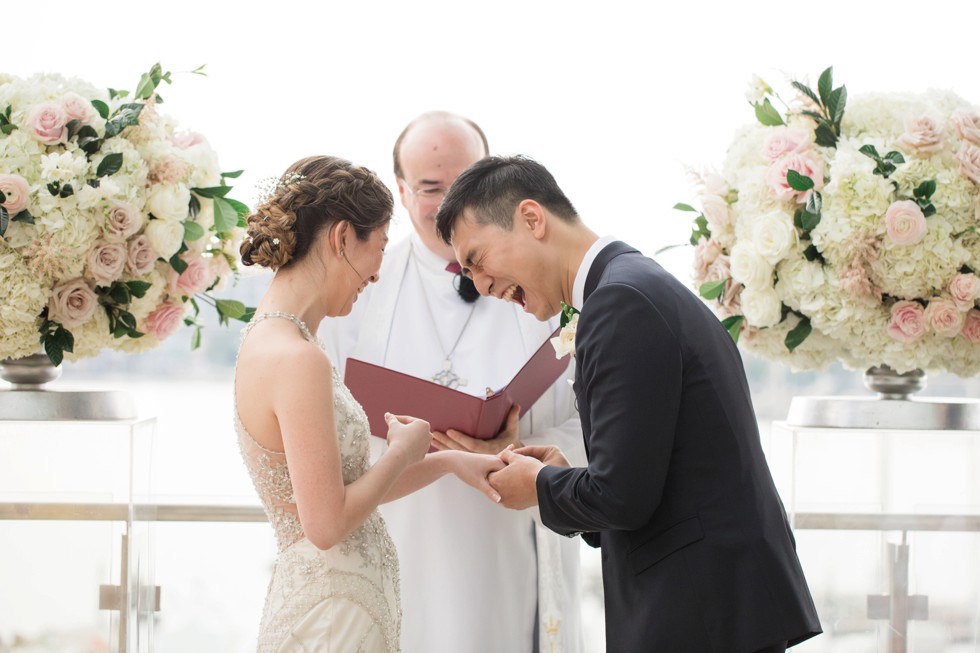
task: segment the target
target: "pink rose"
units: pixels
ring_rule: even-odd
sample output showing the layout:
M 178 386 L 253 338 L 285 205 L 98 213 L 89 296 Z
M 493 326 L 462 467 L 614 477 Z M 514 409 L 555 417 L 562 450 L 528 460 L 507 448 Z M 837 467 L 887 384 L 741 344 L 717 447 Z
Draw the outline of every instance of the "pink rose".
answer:
M 718 257 L 721 253 L 721 245 L 714 239 L 706 238 L 702 236 L 695 247 L 694 255 L 693 272 L 694 279 L 698 284 L 702 283 L 707 273 L 709 267 Z
M 705 194 L 700 199 L 703 213 L 711 231 L 723 231 L 732 224 L 732 215 L 730 207 L 725 199 L 716 195 Z
M 115 201 L 111 204 L 107 213 L 105 230 L 107 237 L 113 240 L 126 240 L 142 228 L 144 221 L 144 217 L 140 211 L 130 204 L 122 202 Z
M 904 343 L 911 343 L 919 340 L 926 334 L 926 328 L 924 318 L 924 309 L 919 303 L 911 301 L 898 301 L 891 307 L 891 320 L 887 328 L 887 333 L 894 339 Z
M 157 254 L 151 245 L 149 237 L 144 234 L 138 236 L 129 242 L 127 257 L 127 263 L 130 271 L 137 276 L 149 273 L 153 268 L 157 258 Z
M 50 102 L 44 102 L 33 107 L 27 119 L 27 125 L 33 136 L 39 141 L 46 144 L 55 144 L 63 141 L 67 131 L 66 125 L 69 119 L 61 104 Z
M 961 109 L 953 113 L 952 120 L 957 133 L 961 138 L 975 145 L 980 146 L 980 114 L 972 110 Z
M 959 160 L 961 173 L 975 184 L 980 186 L 980 148 L 965 142 L 955 156 Z
M 198 144 L 205 142 L 204 136 L 196 132 L 188 131 L 174 134 L 172 138 L 174 144 L 181 149 L 186 149 Z
M 916 244 L 923 239 L 927 231 L 926 219 L 921 209 L 916 202 L 910 200 L 894 201 L 888 208 L 885 215 L 885 224 L 888 235 L 896 245 L 905 246 Z
M 78 278 L 59 285 L 54 288 L 48 306 L 48 319 L 59 323 L 68 328 L 79 326 L 91 319 L 98 306 L 98 298 L 84 279 Z
M 956 305 L 959 310 L 964 311 L 974 308 L 976 299 L 980 298 L 980 277 L 973 274 L 957 274 L 951 280 L 948 287 L 952 300 Z
M 824 171 L 825 165 L 821 157 L 812 150 L 802 152 L 792 153 L 779 158 L 771 164 L 766 179 L 769 186 L 778 200 L 783 201 L 794 199 L 799 203 L 805 203 L 808 191 L 795 191 L 789 184 L 787 180 L 787 174 L 789 170 L 793 170 L 803 176 L 809 177 L 814 183 L 814 190 L 821 190 L 824 185 Z
M 184 306 L 181 302 L 166 301 L 149 314 L 145 321 L 145 330 L 159 340 L 164 340 L 175 332 L 181 325 L 184 313 Z
M 120 278 L 127 260 L 127 247 L 120 243 L 112 243 L 100 238 L 94 245 L 87 258 L 86 276 L 95 281 L 96 285 L 106 287 Z
M 942 148 L 943 141 L 945 137 L 945 127 L 931 116 L 921 116 L 916 118 L 907 119 L 905 124 L 906 130 L 898 139 L 899 143 L 913 150 L 925 153 L 934 152 Z
M 100 116 L 90 101 L 74 92 L 67 92 L 58 99 L 69 121 L 76 119 L 83 124 L 88 125 L 93 124 Z
M 728 280 L 724 293 L 720 298 L 720 303 L 724 306 L 730 306 L 735 300 L 741 291 L 742 285 L 735 283 L 732 279 L 732 275 L 730 265 L 730 257 L 721 253 L 708 267 L 702 283 L 720 281 L 724 279 Z
M 924 318 L 933 331 L 940 335 L 951 338 L 959 334 L 964 324 L 965 316 L 952 300 L 934 298 L 930 300 L 924 312 Z
M 189 259 L 182 257 L 187 266 L 183 272 L 171 278 L 170 285 L 170 293 L 185 296 L 192 296 L 205 290 L 214 282 L 214 272 L 205 260 L 198 255 L 194 255 Z
M 975 309 L 971 309 L 966 315 L 964 324 L 960 334 L 972 343 L 976 345 L 980 345 L 980 310 Z
M 17 214 L 26 209 L 29 197 L 29 187 L 26 180 L 22 176 L 14 174 L 0 174 L 0 191 L 5 197 L 2 205 L 12 217 Z
M 784 126 L 778 126 L 770 130 L 762 151 L 763 156 L 771 161 L 775 161 L 785 154 L 800 152 L 810 149 L 811 143 L 809 132 L 803 130 Z
M 228 258 L 217 251 L 210 257 L 210 268 L 215 280 L 219 280 L 218 286 L 224 286 L 226 281 L 232 275 L 232 271 Z

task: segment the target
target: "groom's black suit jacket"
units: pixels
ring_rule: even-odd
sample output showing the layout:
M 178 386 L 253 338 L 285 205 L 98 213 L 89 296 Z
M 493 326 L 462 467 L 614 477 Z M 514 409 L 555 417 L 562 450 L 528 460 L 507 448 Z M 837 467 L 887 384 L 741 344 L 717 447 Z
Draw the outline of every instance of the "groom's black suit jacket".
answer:
M 544 467 L 536 479 L 541 518 L 549 528 L 567 536 L 581 531 L 588 542 L 602 550 L 608 653 L 749 653 L 781 641 L 795 644 L 820 632 L 819 622 L 795 549 L 795 541 L 763 455 L 748 386 L 738 350 L 719 321 L 693 293 L 657 264 L 620 241 L 603 248 L 588 273 L 576 338 L 575 390 L 589 462 L 587 468 Z

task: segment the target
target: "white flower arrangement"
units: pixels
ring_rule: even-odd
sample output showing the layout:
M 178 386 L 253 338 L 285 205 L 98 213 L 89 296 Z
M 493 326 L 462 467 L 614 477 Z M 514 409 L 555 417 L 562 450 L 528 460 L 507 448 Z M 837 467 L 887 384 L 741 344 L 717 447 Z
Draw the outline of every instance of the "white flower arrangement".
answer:
M 142 77 L 135 93 L 96 88 L 81 80 L 48 74 L 22 79 L 0 74 L 0 359 L 25 357 L 43 350 L 54 363 L 96 355 L 105 348 L 136 352 L 156 347 L 183 323 L 194 326 L 193 347 L 199 345 L 198 300 L 214 305 L 221 320 L 249 318 L 250 311 L 238 301 L 214 299 L 208 292 L 223 285 L 236 271 L 237 245 L 248 207 L 227 197 L 227 180 L 242 172 L 220 173 L 215 152 L 200 134 L 176 131 L 175 121 L 158 111 L 158 84 L 171 78 L 158 64 Z
M 980 111 L 949 91 L 917 94 L 879 94 L 849 99 L 844 87 L 833 88 L 831 68 L 821 74 L 816 91 L 802 82 L 791 82 L 797 96 L 781 114 L 771 100 L 782 101 L 769 85 L 756 77 L 748 94 L 759 123 L 738 131 L 720 172 L 696 174 L 701 211 L 682 203 L 674 208 L 697 213 L 691 240 L 695 248 L 693 276 L 699 291 L 735 339 L 754 352 L 797 369 L 822 368 L 835 360 L 854 370 L 885 364 L 902 373 L 913 369 L 946 370 L 965 377 L 980 373 L 980 234 Z

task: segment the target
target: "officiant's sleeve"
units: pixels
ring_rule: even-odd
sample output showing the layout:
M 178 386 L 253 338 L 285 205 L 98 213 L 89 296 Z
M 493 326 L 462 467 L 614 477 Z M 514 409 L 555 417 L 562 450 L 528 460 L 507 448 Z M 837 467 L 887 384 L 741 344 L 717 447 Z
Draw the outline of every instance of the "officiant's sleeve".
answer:
M 576 364 L 580 367 L 575 390 L 583 425 L 588 425 L 589 466 L 572 468 L 546 467 L 537 475 L 537 493 L 542 520 L 549 528 L 563 534 L 611 530 L 634 530 L 647 523 L 660 503 L 671 454 L 681 400 L 683 359 L 680 341 L 658 307 L 637 289 L 623 283 L 600 286 L 588 299 L 581 313 L 576 340 Z

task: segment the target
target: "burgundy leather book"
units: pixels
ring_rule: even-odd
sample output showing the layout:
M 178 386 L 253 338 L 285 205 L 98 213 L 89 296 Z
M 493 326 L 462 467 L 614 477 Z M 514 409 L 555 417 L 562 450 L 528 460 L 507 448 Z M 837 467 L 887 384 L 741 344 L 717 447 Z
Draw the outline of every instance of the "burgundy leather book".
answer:
M 408 415 L 424 419 L 430 423 L 432 430 L 444 432 L 451 428 L 481 439 L 491 439 L 502 429 L 511 406 L 519 404 L 523 416 L 568 367 L 571 356 L 557 359 L 549 338 L 540 346 L 511 381 L 502 389 L 489 389 L 485 397 L 475 396 L 432 382 L 353 358 L 348 358 L 344 382 L 367 413 L 372 434 L 386 438 L 387 427 L 383 417 L 385 412 L 400 415 Z

